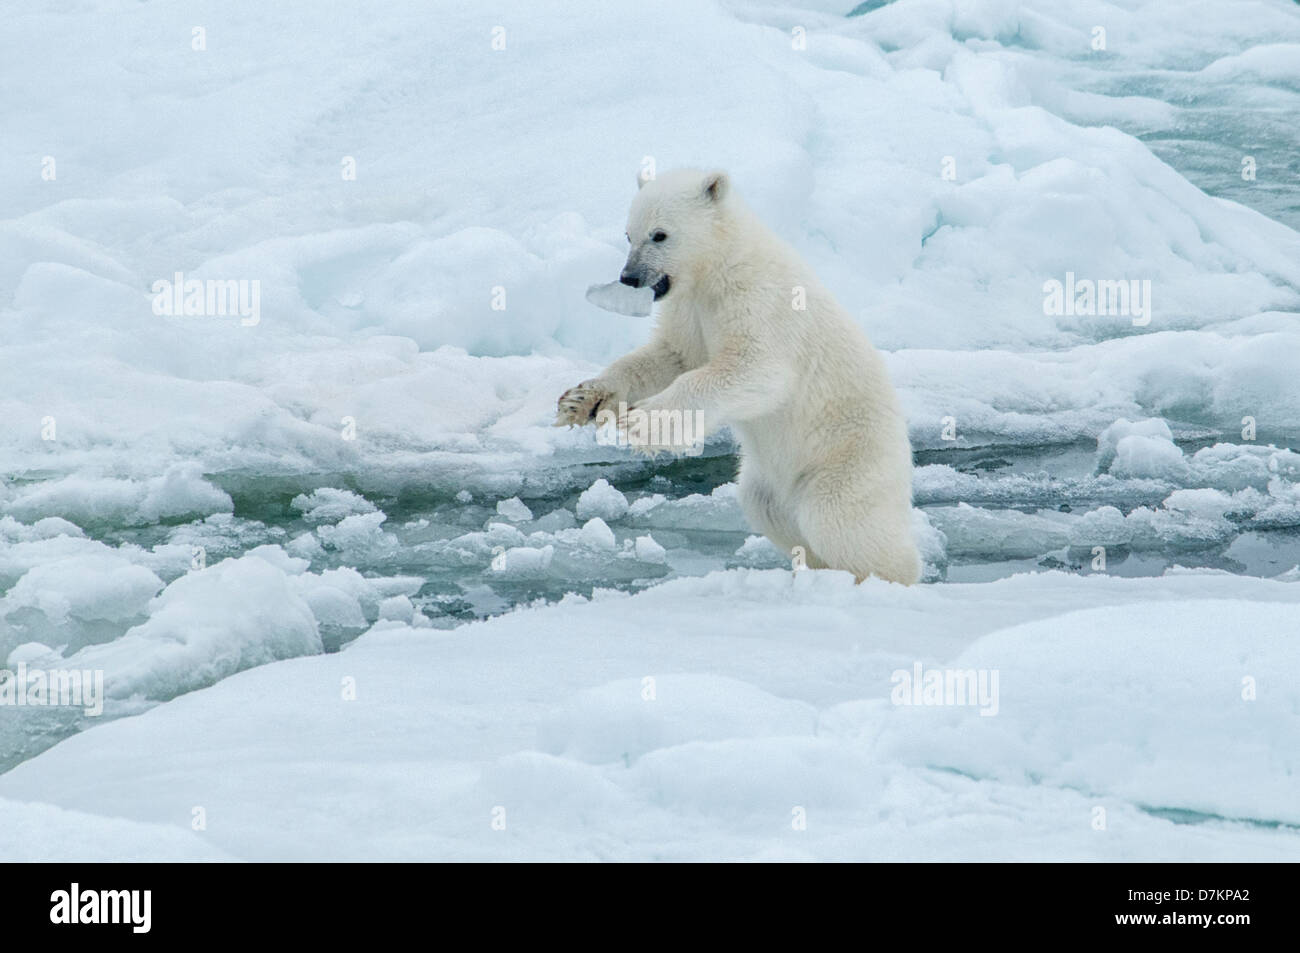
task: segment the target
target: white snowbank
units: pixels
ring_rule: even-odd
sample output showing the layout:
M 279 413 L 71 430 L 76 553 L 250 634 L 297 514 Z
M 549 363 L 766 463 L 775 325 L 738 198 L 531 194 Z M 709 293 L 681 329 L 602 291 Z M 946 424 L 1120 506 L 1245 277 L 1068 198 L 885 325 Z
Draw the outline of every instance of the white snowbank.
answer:
M 229 512 L 234 508 L 230 496 L 204 479 L 196 464 L 179 463 L 169 467 L 162 476 L 142 481 L 74 476 L 33 484 L 18 491 L 3 507 L 10 515 L 27 522 L 50 518 L 69 520 L 81 526 L 98 525 L 136 525 Z
M 294 591 L 284 570 L 305 569 L 303 564 L 276 566 L 255 553 L 182 576 L 167 587 L 150 608 L 149 619 L 112 642 L 83 649 L 63 663 L 73 669 L 105 670 L 105 683 L 110 697 L 121 698 L 139 694 L 152 699 L 164 699 L 213 683 L 237 671 L 275 660 L 322 651 L 316 619 L 307 603 Z
M 200 836 L 210 847 L 241 859 L 1090 859 L 1284 859 L 1300 848 L 1294 778 L 1299 766 L 1294 710 L 1300 702 L 1300 588 L 1205 571 L 1139 580 L 1047 573 L 1021 575 L 988 584 L 897 587 L 836 573 L 741 570 L 670 582 L 631 597 L 612 594 L 509 615 L 438 634 L 385 621 L 340 653 L 262 666 L 127 719 L 97 725 L 0 776 L 0 794 L 187 832 L 191 806 L 204 805 L 212 822 Z M 892 704 L 897 673 L 923 668 L 997 670 L 997 714 L 984 717 L 978 708 Z M 87 854 L 111 838 L 89 828 Z
M 919 765 L 948 767 L 971 776 L 1060 786 L 1095 796 L 1114 796 L 1138 805 L 1234 818 L 1280 821 L 1294 827 L 1300 819 L 1294 780 L 1300 764 L 1300 727 L 1293 716 L 1300 694 L 1293 676 L 1300 673 L 1299 609 L 1293 604 L 1198 599 L 1176 605 L 1157 603 L 1080 610 L 1006 629 L 982 639 L 950 663 L 954 669 L 999 670 L 1002 706 L 996 717 L 972 718 L 959 709 L 920 708 L 885 734 L 883 754 Z
M 1206 196 L 1111 122 L 1166 118 L 1174 108 L 1149 96 L 1090 91 L 1099 84 L 1181 77 L 1231 92 L 1291 89 L 1300 15 L 1290 4 L 1257 5 L 1246 18 L 1207 7 L 1188 17 L 1180 0 L 1064 7 L 1050 0 L 978 4 L 901 0 L 853 18 L 837 5 L 663 2 L 650 32 L 635 4 L 536 2 L 501 16 L 507 46 L 498 51 L 478 10 L 432 11 L 418 0 L 302 18 L 290 7 L 235 0 L 208 18 L 208 48 L 192 50 L 188 14 L 155 5 L 93 0 L 76 26 L 32 16 L 12 23 L 0 43 L 12 84 L 0 117 L 12 145 L 0 163 L 12 217 L 0 223 L 0 414 L 0 469 L 79 481 L 21 490 L 12 513 L 123 521 L 222 511 L 224 500 L 191 484 L 143 494 L 137 484 L 184 460 L 205 472 L 349 472 L 363 489 L 431 480 L 449 491 L 517 492 L 521 473 L 552 461 L 623 458 L 585 432 L 551 428 L 555 396 L 646 335 L 646 322 L 602 312 L 582 299 L 588 284 L 613 280 L 623 254 L 623 216 L 641 163 L 723 165 L 759 212 L 800 250 L 878 343 L 887 348 L 918 445 L 935 445 L 947 416 L 965 439 L 1064 440 L 1095 434 L 1116 418 L 1164 415 L 1225 431 L 1251 413 L 1263 428 L 1283 429 L 1300 414 L 1300 339 L 1291 312 L 1300 306 L 1300 235 L 1244 207 Z M 151 287 L 179 271 L 186 279 L 260 281 L 260 320 L 249 326 L 237 315 L 157 316 Z M 1078 278 L 1151 282 L 1149 324 L 1116 314 L 1044 314 L 1044 283 Z M 1089 47 L 1097 23 L 1109 29 L 1104 53 Z M 57 169 L 43 179 L 33 162 L 49 154 Z M 574 57 L 573 36 L 604 56 Z M 575 88 L 600 91 L 590 102 L 572 100 Z M 130 49 L 101 36 L 133 35 Z
M 230 861 L 235 859 L 206 843 L 200 835 L 172 824 L 148 824 L 83 812 L 63 810 L 47 804 L 20 802 L 0 798 L 0 855 L 9 863 L 145 863 Z

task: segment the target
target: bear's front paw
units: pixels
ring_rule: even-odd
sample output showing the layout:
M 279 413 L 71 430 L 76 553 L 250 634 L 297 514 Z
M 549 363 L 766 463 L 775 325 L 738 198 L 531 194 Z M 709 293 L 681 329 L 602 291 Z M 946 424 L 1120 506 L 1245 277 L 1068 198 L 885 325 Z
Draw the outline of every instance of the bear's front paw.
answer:
M 594 421 L 599 411 L 613 400 L 615 395 L 611 389 L 597 378 L 579 384 L 563 393 L 558 401 L 555 426 L 581 426 Z

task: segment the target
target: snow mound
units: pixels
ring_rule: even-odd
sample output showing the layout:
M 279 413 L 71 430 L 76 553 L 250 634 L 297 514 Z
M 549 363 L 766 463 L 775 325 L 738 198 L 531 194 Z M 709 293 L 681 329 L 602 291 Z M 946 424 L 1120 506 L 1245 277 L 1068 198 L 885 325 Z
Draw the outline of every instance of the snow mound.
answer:
M 630 597 L 615 592 L 510 614 L 440 634 L 383 620 L 343 651 L 254 668 L 160 705 L 143 716 L 98 724 L 0 775 L 0 796 L 189 831 L 175 804 L 202 804 L 225 820 L 204 835 L 210 845 L 236 858 L 702 859 L 800 856 L 807 859 L 1282 859 L 1297 850 L 1294 787 L 1300 593 L 1295 584 L 1189 571 L 1149 580 L 1036 572 L 985 584 L 905 587 L 854 581 L 845 573 L 736 570 L 670 582 Z M 998 672 L 995 715 L 973 705 L 896 705 L 896 676 L 923 670 Z M 88 855 L 113 838 L 92 828 Z M 1092 826 L 1101 807 L 1107 828 Z
M 57 808 L 47 804 L 22 802 L 0 799 L 0 854 L 10 863 L 138 863 L 227 862 L 235 859 L 205 842 L 200 835 L 169 823 L 146 823 Z
M 5 511 L 25 523 L 50 518 L 68 520 L 82 527 L 94 525 L 140 525 L 233 511 L 233 503 L 229 495 L 204 479 L 198 465 L 179 463 L 169 467 L 162 476 L 142 481 L 128 479 L 98 478 L 75 475 L 31 485 L 19 491 L 5 506 Z
M 576 514 L 578 519 L 586 520 L 596 516 L 606 521 L 619 519 L 628 512 L 629 504 L 626 496 L 611 485 L 608 480 L 601 478 L 595 482 L 579 496 L 576 507 Z
M 1000 700 L 995 717 L 981 717 L 971 708 L 901 707 L 892 711 L 880 743 L 886 756 L 933 768 L 944 767 L 976 777 L 1067 787 L 1095 796 L 1119 797 L 1145 807 L 1293 825 L 1300 823 L 1300 807 L 1294 795 L 1296 775 L 1300 773 L 1300 731 L 1290 713 L 1300 708 L 1300 687 L 1291 676 L 1300 672 L 1299 610 L 1293 605 L 1256 605 L 1234 600 L 1197 600 L 1189 604 L 1164 602 L 1081 610 L 989 634 L 950 663 L 950 669 L 999 672 Z
M 292 586 L 284 568 L 306 568 L 278 566 L 259 555 L 251 554 L 184 575 L 170 584 L 151 604 L 149 619 L 109 644 L 86 647 L 66 661 L 68 668 L 104 670 L 109 697 L 122 698 L 137 694 L 159 701 L 212 684 L 235 672 L 272 661 L 323 651 L 315 617 L 310 607 Z
M 634 760 L 651 751 L 695 741 L 770 735 L 812 735 L 816 712 L 806 704 L 774 697 L 733 679 L 694 675 L 680 675 L 621 680 L 578 693 L 564 708 L 545 718 L 538 728 L 538 748 L 544 752 L 595 764 Z

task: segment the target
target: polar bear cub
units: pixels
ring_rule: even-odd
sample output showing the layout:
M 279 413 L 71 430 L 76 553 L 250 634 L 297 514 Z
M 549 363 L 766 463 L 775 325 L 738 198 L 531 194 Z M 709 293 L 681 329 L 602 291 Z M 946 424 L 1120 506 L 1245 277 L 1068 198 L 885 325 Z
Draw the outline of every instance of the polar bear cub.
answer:
M 653 288 L 657 323 L 650 341 L 560 396 L 556 425 L 585 424 L 628 407 L 647 413 L 694 413 L 709 431 L 729 424 L 740 443 L 739 499 L 749 522 L 775 544 L 809 567 L 848 570 L 860 581 L 869 575 L 909 585 L 919 580 L 921 562 L 912 532 L 911 491 L 912 458 L 904 417 L 879 353 L 793 249 L 772 234 L 733 193 L 726 173 L 679 169 L 642 183 L 628 215 L 629 256 L 619 279 L 626 285 Z

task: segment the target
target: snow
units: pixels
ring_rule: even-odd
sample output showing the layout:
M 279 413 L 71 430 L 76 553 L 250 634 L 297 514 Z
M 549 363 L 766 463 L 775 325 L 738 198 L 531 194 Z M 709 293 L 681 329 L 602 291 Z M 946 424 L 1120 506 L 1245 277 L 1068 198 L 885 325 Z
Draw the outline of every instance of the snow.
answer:
M 437 16 L 412 0 L 376 18 L 349 10 L 311 19 L 246 1 L 213 9 L 207 50 L 191 50 L 188 18 L 116 0 L 95 0 L 93 21 L 56 17 L 70 42 L 50 50 L 49 24 L 37 16 L 13 25 L 0 48 L 14 78 L 5 124 L 16 144 L 0 170 L 11 218 L 0 227 L 5 396 L 0 462 L 5 471 L 143 481 L 175 462 L 197 462 L 200 470 L 353 471 L 371 487 L 404 487 L 419 460 L 453 490 L 505 489 L 509 471 L 543 457 L 595 451 L 591 434 L 550 428 L 555 396 L 645 335 L 645 322 L 614 318 L 581 300 L 588 281 L 614 279 L 623 253 L 622 221 L 641 161 L 724 165 L 759 211 L 804 254 L 884 348 L 919 445 L 930 445 L 947 415 L 971 438 L 1060 439 L 1094 435 L 1117 417 L 1177 412 L 1202 426 L 1235 427 L 1244 411 L 1277 428 L 1296 418 L 1300 338 L 1290 314 L 1300 303 L 1300 236 L 1257 212 L 1204 195 L 1129 134 L 1070 121 L 1066 91 L 1100 81 L 1141 83 L 1151 69 L 1187 69 L 1177 58 L 1193 48 L 1212 81 L 1231 91 L 1286 80 L 1285 54 L 1300 38 L 1300 19 L 1292 9 L 1261 6 L 1250 29 L 1209 9 L 1192 19 L 1176 1 L 1067 10 L 1043 0 L 978 7 L 938 0 L 900 0 L 858 18 L 749 4 L 668 3 L 648 36 L 634 6 L 592 5 L 582 42 L 618 54 L 574 61 L 561 8 L 545 3 L 497 14 L 509 26 L 506 50 L 492 50 L 487 13 L 463 11 Z M 194 277 L 260 281 L 262 320 L 252 328 L 219 316 L 157 317 L 149 306 L 151 282 L 179 271 Z M 1125 316 L 1044 315 L 1042 285 L 1069 272 L 1091 279 L 1150 279 L 1154 292 L 1151 325 L 1137 330 Z M 552 104 L 569 99 L 576 71 L 599 96 L 554 121 Z M 93 493 L 111 513 L 131 509 L 136 490 L 106 482 Z M 29 114 L 32 101 L 65 123 L 49 132 Z M 1088 48 L 1094 23 L 1109 23 L 1105 55 Z M 622 62 L 655 61 L 654 79 L 630 76 Z M 57 177 L 43 181 L 30 156 L 55 158 Z M 807 50 L 791 49 L 792 26 L 809 30 Z M 431 111 L 392 90 L 423 90 Z M 355 180 L 339 174 L 344 155 L 358 161 Z M 1092 94 L 1131 112 L 1131 97 Z M 945 155 L 954 158 L 955 179 L 940 175 Z M 218 498 L 183 503 L 219 512 Z M 136 108 L 166 90 L 156 110 Z M 211 128 L 231 131 L 215 148 Z M 110 39 L 137 36 L 130 51 Z
M 411 601 L 407 596 L 398 594 L 385 599 L 379 604 L 378 611 L 379 619 L 391 621 L 411 622 L 414 614 L 414 607 Z
M 1152 418 L 1134 423 L 1124 419 L 1115 421 L 1098 435 L 1097 471 L 1111 472 L 1120 477 L 1164 476 L 1175 478 L 1186 475 L 1186 465 L 1182 463 L 1182 454 L 1173 441 L 1173 434 L 1165 420 L 1158 418 Z M 1142 448 L 1149 448 L 1150 455 L 1159 459 L 1173 455 L 1180 465 L 1170 467 L 1171 473 L 1143 473 L 1141 467 L 1134 466 Z M 1120 445 L 1125 445 L 1126 451 L 1120 460 Z
M 512 547 L 501 554 L 500 565 L 494 564 L 494 571 L 517 577 L 543 574 L 549 568 L 555 554 L 555 546 L 549 544 L 539 547 Z
M 928 724 L 917 718 L 887 748 L 894 757 L 921 765 L 944 764 L 971 776 L 1035 781 L 1088 792 L 1107 792 L 1132 803 L 1235 818 L 1269 818 L 1294 826 L 1300 817 L 1294 793 L 1300 728 L 1290 716 L 1300 696 L 1286 675 L 1300 665 L 1300 647 L 1295 638 L 1296 606 L 1267 603 L 1249 606 L 1238 600 L 1197 599 L 1176 607 L 1156 603 L 1084 609 L 1006 629 L 979 641 L 950 664 L 957 669 L 998 669 L 1004 694 L 1000 717 L 973 720 L 952 709 L 926 711 Z M 1244 641 L 1227 636 L 1239 625 L 1252 630 Z
M 259 555 L 252 554 L 227 560 L 205 571 L 181 576 L 158 596 L 147 621 L 112 642 L 83 649 L 65 661 L 69 668 L 105 670 L 109 697 L 120 698 L 138 694 L 148 698 L 163 699 L 210 684 L 234 672 L 279 659 L 322 651 L 316 620 L 309 605 L 292 587 L 288 574 L 306 567 L 289 561 L 274 565 Z
M 1230 12 L 1211 0 L 866 3 L 663 0 L 648 31 L 641 6 L 590 1 L 453 7 L 398 0 L 378 9 L 232 1 L 195 7 L 91 0 L 11 20 L 0 38 L 6 95 L 0 107 L 0 378 L 0 655 L 7 663 L 104 671 L 107 700 L 100 719 L 61 709 L 8 709 L 0 723 L 0 856 L 18 859 L 1285 859 L 1294 856 L 1300 468 L 1293 427 L 1300 414 L 1300 207 L 1295 200 L 1300 6 L 1254 1 Z M 806 259 L 883 352 L 920 456 L 913 481 L 926 584 L 911 591 L 802 570 L 745 524 L 725 431 L 695 461 L 638 461 L 584 429 L 552 427 L 557 395 L 646 339 L 636 292 L 619 285 L 625 210 L 646 165 L 726 167 L 739 191 Z M 999 712 L 890 704 L 891 674 L 915 666 L 999 671 Z M 153 287 L 182 279 L 257 283 L 258 314 L 157 314 Z M 1148 290 L 1141 309 L 1113 313 L 1100 294 L 1051 302 L 1050 287 L 1124 280 Z M 213 823 L 190 830 L 199 804 Z
M 584 524 L 580 531 L 582 541 L 593 548 L 600 550 L 614 550 L 616 543 L 616 537 L 605 521 L 597 517 L 593 517 Z
M 198 467 L 192 464 L 174 464 L 162 476 L 141 481 L 107 478 L 90 478 L 76 475 L 38 483 L 18 491 L 6 506 L 8 513 L 19 520 L 36 521 L 46 518 L 70 520 L 83 527 L 107 523 L 134 525 L 150 524 L 161 520 L 229 512 L 234 508 L 228 494 L 203 479 Z
M 4 614 L 23 609 L 38 610 L 54 624 L 65 624 L 70 617 L 123 621 L 145 613 L 149 602 L 163 587 L 163 582 L 155 573 L 111 551 L 94 551 L 34 567 L 23 575 L 4 597 Z
M 580 495 L 575 508 L 578 519 L 589 519 L 593 517 L 600 517 L 607 520 L 620 518 L 627 513 L 629 506 L 627 497 L 611 485 L 607 479 L 601 477 Z
M 383 621 L 342 651 L 255 668 L 136 716 L 98 725 L 0 776 L 0 803 L 30 801 L 185 833 L 194 805 L 208 812 L 202 846 L 238 859 L 762 859 L 1285 859 L 1299 850 L 1296 776 L 1300 592 L 1293 584 L 1204 571 L 1140 580 L 1050 572 L 1022 574 L 990 583 L 903 588 L 871 581 L 856 587 L 845 573 L 739 570 L 668 582 L 631 597 L 612 593 L 514 613 L 440 633 Z M 893 675 L 923 666 L 999 672 L 998 713 L 986 718 L 975 707 L 892 704 Z M 92 850 L 111 836 L 88 825 L 80 831 Z
M 511 499 L 498 502 L 496 509 L 498 514 L 512 522 L 523 522 L 532 520 L 533 515 L 530 509 L 517 497 L 512 497 Z
M 376 509 L 374 504 L 354 492 L 342 489 L 323 487 L 315 490 L 309 494 L 300 494 L 291 501 L 291 507 L 302 512 L 304 520 L 310 523 L 338 522 L 347 517 L 373 513 Z
M 170 824 L 146 824 L 84 812 L 68 811 L 45 804 L 0 800 L 0 815 L 5 821 L 0 827 L 0 856 L 12 863 L 226 862 L 234 859 L 205 843 L 199 835 Z
M 1114 460 L 1109 471 L 1120 478 L 1131 477 L 1178 480 L 1185 477 L 1187 466 L 1181 450 L 1167 437 L 1154 437 L 1138 435 L 1130 435 L 1122 438 L 1116 443 Z
M 738 500 L 736 483 L 728 483 L 717 487 L 709 494 L 692 494 L 674 501 L 659 494 L 641 497 L 629 506 L 628 515 L 634 525 L 653 525 L 668 528 L 709 528 L 724 529 L 744 524 Z
M 634 543 L 634 552 L 636 559 L 649 563 L 663 563 L 667 562 L 666 550 L 654 540 L 653 535 L 637 536 Z
M 322 525 L 316 529 L 323 546 L 352 554 L 352 558 L 364 558 L 376 549 L 382 549 L 391 542 L 381 529 L 388 516 L 382 512 L 375 512 L 347 516 L 334 525 Z

